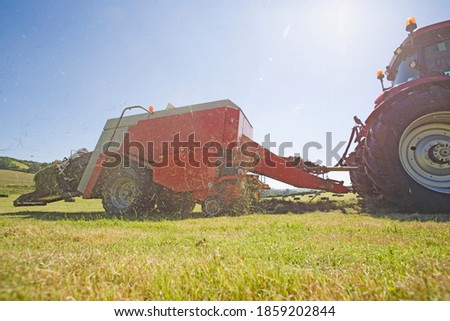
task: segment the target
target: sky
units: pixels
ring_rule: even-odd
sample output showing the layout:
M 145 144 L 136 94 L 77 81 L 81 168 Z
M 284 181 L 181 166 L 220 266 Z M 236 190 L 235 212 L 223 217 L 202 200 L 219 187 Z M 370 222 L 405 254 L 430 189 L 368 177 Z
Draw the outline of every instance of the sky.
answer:
M 156 110 L 164 109 L 169 102 L 177 107 L 228 98 L 243 109 L 254 128 L 254 140 L 260 144 L 267 134 L 279 145 L 284 142 L 292 142 L 292 148 L 286 150 L 286 154 L 303 153 L 304 146 L 312 142 L 320 144 L 323 148 L 311 148 L 308 154 L 309 160 L 327 162 L 327 131 L 333 140 L 328 143 L 328 151 L 349 138 L 354 114 L 365 120 L 373 108 L 373 101 L 382 91 L 375 72 L 388 64 L 393 52 L 406 36 L 405 23 L 407 17 L 415 16 L 419 27 L 450 19 L 450 4 L 449 0 L 407 1 L 320 0 L 270 1 L 216 1 L 82 0 L 44 0 L 38 1 L 0 0 L 0 155 L 35 161 L 48 162 L 70 155 L 70 151 L 84 147 L 93 150 L 107 119 L 119 116 L 123 108 L 133 105 L 154 106 Z

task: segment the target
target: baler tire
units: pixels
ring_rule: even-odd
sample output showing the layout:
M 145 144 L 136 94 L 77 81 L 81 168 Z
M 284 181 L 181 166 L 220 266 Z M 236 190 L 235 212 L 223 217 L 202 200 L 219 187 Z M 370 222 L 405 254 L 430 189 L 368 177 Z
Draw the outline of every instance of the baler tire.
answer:
M 118 168 L 109 171 L 106 179 L 102 188 L 102 201 L 104 209 L 108 213 L 116 215 L 126 215 L 133 214 L 137 216 L 147 212 L 151 212 L 154 208 L 156 203 L 154 190 L 151 177 L 151 173 L 148 169 L 134 168 Z
M 202 210 L 203 214 L 207 217 L 213 217 L 218 215 L 224 212 L 225 208 L 224 203 L 220 197 L 218 196 L 209 196 L 202 204 Z
M 421 154 L 415 149 L 426 140 L 434 150 L 437 145 L 432 146 L 430 142 L 441 140 L 447 145 L 447 153 L 450 143 L 450 111 L 450 88 L 433 86 L 427 89 L 417 90 L 394 101 L 379 114 L 377 120 L 370 129 L 366 141 L 366 146 L 364 154 L 364 161 L 366 172 L 380 193 L 387 199 L 398 206 L 400 211 L 404 212 L 439 213 L 450 213 L 450 163 L 446 164 L 445 157 L 442 170 L 436 164 L 432 165 L 423 153 L 427 151 L 424 147 Z M 410 161 L 413 166 L 421 166 L 419 162 L 428 162 L 425 167 L 425 174 L 430 167 L 429 177 L 421 177 L 418 170 L 416 174 L 407 168 Z M 436 175 L 436 183 L 432 182 L 433 175 Z M 425 185 L 427 178 L 431 185 Z M 436 173 L 431 175 L 431 170 Z M 418 130 L 421 134 L 415 134 Z M 444 188 L 440 189 L 441 184 Z
M 158 186 L 158 196 L 156 201 L 157 207 L 160 212 L 174 214 L 189 214 L 193 211 L 195 206 L 195 202 L 193 201 L 192 194 L 188 192 L 174 192 L 162 186 Z

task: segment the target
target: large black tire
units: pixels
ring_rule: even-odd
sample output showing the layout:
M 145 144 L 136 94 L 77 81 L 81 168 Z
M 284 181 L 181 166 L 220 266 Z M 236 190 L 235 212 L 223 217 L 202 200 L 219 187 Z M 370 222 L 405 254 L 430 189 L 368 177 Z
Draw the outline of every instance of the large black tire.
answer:
M 350 178 L 352 185 L 353 191 L 363 198 L 372 198 L 380 196 L 373 182 L 369 177 L 366 172 L 364 164 L 364 157 L 365 141 L 361 141 L 356 147 L 354 151 L 347 156 L 346 161 L 347 165 L 358 168 L 350 171 Z
M 158 186 L 157 207 L 161 213 L 178 214 L 188 214 L 193 211 L 195 206 L 195 202 L 193 201 L 192 194 L 188 192 L 174 192 L 171 190 L 162 186 Z
M 426 89 L 418 90 L 396 99 L 380 113 L 377 120 L 370 129 L 366 141 L 364 156 L 365 170 L 379 192 L 405 212 L 438 213 L 450 213 L 450 89 L 436 86 Z
M 130 214 L 139 215 L 145 213 L 150 212 L 154 209 L 156 201 L 155 193 L 150 170 L 141 168 L 116 168 L 108 171 L 102 190 L 102 200 L 105 211 L 111 214 L 121 215 Z

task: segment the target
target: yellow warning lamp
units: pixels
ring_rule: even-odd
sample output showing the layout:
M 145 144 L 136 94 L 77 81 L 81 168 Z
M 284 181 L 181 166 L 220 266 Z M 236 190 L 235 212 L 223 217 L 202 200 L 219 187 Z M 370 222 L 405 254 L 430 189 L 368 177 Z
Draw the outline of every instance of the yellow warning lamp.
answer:
M 383 80 L 385 76 L 383 71 L 380 69 L 378 69 L 376 75 L 377 73 L 377 79 L 381 81 L 380 82 L 382 87 L 383 92 L 384 91 L 388 89 L 384 87 L 384 83 Z
M 411 34 L 416 28 L 417 30 L 417 26 L 416 19 L 413 17 L 408 17 L 406 21 L 406 31 L 410 32 Z
M 151 113 L 155 112 L 154 111 L 154 106 L 149 105 L 151 106 L 148 107 L 148 111 Z
M 378 69 L 376 75 L 377 73 L 377 79 L 382 80 L 383 80 L 385 76 L 383 71 L 380 69 Z

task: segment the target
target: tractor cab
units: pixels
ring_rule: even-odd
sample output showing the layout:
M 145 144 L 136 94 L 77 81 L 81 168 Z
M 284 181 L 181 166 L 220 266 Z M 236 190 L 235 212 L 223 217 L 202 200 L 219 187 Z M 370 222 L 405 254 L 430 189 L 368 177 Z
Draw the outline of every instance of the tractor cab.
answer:
M 394 55 L 390 63 L 386 68 L 386 72 L 387 80 L 391 81 L 393 86 L 396 86 L 414 80 L 420 79 L 426 77 L 442 76 L 443 75 L 450 76 L 450 20 L 435 24 L 416 30 L 415 18 L 408 18 L 406 30 L 410 32 L 410 34 L 399 47 L 395 50 Z

